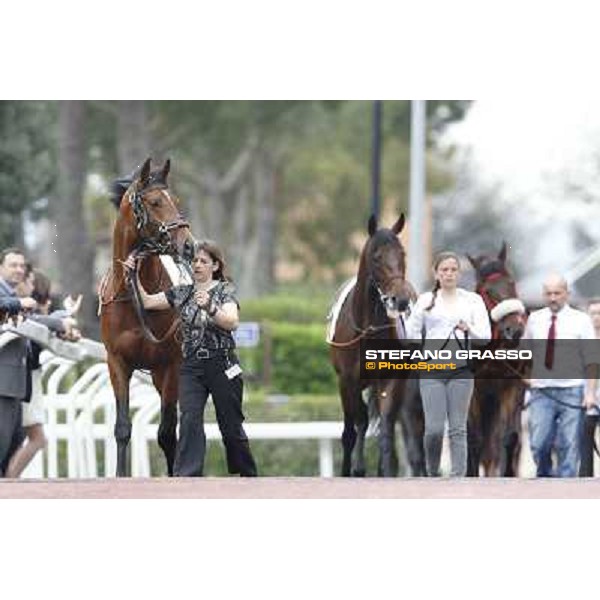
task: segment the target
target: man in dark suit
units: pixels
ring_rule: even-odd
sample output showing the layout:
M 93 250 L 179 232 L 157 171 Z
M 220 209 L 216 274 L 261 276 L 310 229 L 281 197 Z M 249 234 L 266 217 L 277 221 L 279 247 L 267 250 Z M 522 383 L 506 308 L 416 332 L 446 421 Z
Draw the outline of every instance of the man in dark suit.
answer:
M 4 477 L 10 458 L 23 442 L 24 436 L 22 425 L 22 401 L 29 401 L 31 392 L 30 353 L 31 346 L 28 339 L 6 332 L 0 335 L 0 477 Z M 78 339 L 73 335 L 76 322 L 70 315 L 49 316 L 31 313 L 37 308 L 37 302 L 29 296 L 21 297 L 17 295 L 16 289 L 23 281 L 27 271 L 25 257 L 22 251 L 16 248 L 8 248 L 0 253 L 0 314 L 7 316 L 23 315 L 72 340 Z
M 21 337 L 13 338 L 4 333 L 5 339 L 0 336 L 0 477 L 3 477 L 10 457 L 23 441 L 23 433 L 21 421 L 21 402 L 27 396 L 27 341 Z M 15 316 L 27 310 L 34 310 L 38 304 L 31 298 L 18 298 L 14 288 L 22 282 L 25 274 L 25 257 L 18 248 L 9 248 L 0 253 L 0 310 L 4 315 Z

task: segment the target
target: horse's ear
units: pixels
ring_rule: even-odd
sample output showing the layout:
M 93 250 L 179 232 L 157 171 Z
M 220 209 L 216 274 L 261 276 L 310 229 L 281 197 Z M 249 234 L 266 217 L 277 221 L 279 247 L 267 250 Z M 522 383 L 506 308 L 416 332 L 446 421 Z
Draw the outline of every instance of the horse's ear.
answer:
M 144 188 L 148 184 L 150 173 L 151 158 L 148 158 L 144 163 L 140 172 L 139 182 L 140 188 Z
M 398 220 L 396 222 L 392 227 L 391 229 L 394 234 L 397 235 L 403 230 L 405 223 L 405 217 L 403 213 L 402 213 Z
M 506 262 L 507 252 L 507 245 L 506 241 L 503 241 L 502 247 L 498 255 L 498 259 L 502 261 L 504 263 Z
M 475 270 L 477 270 L 479 266 L 479 260 L 476 260 L 478 259 L 472 257 L 469 253 L 466 254 L 467 258 Z
M 368 224 L 368 230 L 369 236 L 373 236 L 374 234 L 377 230 L 377 219 L 374 214 L 372 214 L 369 219 Z
M 165 163 L 161 171 L 161 180 L 165 185 L 167 181 L 167 177 L 170 171 L 170 159 L 166 159 Z

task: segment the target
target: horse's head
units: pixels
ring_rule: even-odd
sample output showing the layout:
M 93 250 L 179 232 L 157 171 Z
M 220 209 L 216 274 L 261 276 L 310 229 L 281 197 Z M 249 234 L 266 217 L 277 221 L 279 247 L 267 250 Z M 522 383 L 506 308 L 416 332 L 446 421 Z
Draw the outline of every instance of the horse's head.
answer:
M 516 341 L 520 339 L 524 333 L 526 321 L 526 311 L 522 301 L 518 298 L 514 279 L 506 267 L 507 246 L 505 241 L 497 257 L 484 255 L 474 258 L 468 255 L 467 257 L 476 271 L 476 291 L 483 299 L 493 324 L 495 338 L 506 339 Z
M 193 259 L 194 239 L 190 231 L 188 222 L 183 218 L 178 208 L 179 200 L 168 188 L 167 179 L 170 168 L 170 160 L 167 159 L 162 168 L 151 171 L 151 159 L 147 158 L 138 174 L 133 177 L 123 194 L 119 204 L 120 217 L 127 225 L 132 235 L 134 245 L 137 249 L 154 254 L 169 254 L 176 258 L 183 258 L 189 261 Z M 119 180 L 115 185 L 123 188 L 128 180 Z
M 384 307 L 388 317 L 393 318 L 406 311 L 414 294 L 412 288 L 405 278 L 406 267 L 405 252 L 397 236 L 403 228 L 405 219 L 403 213 L 393 226 L 389 229 L 378 229 L 376 217 L 371 216 L 368 225 L 369 238 L 364 249 L 364 263 L 369 284 L 375 291 Z

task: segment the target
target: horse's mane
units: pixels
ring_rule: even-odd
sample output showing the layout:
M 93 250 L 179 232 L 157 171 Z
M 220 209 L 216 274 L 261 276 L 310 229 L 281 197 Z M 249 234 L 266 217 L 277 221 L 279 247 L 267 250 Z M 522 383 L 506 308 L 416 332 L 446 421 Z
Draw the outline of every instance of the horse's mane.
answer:
M 132 183 L 140 176 L 141 171 L 141 167 L 136 167 L 131 173 L 115 180 L 113 182 L 110 189 L 110 194 L 109 198 L 112 204 L 119 210 L 123 196 Z M 166 182 L 160 177 L 161 173 L 161 169 L 156 169 L 150 173 L 147 183 L 144 187 L 144 191 L 154 186 L 159 187 L 167 187 Z
M 119 210 L 122 198 L 124 194 L 134 180 L 134 177 L 125 177 L 116 180 L 112 183 L 110 191 L 110 195 L 109 199 L 118 211 Z
M 110 189 L 110 200 L 118 211 L 119 210 L 121 201 L 124 194 L 136 178 L 139 177 L 142 168 L 139 166 L 128 174 L 114 180 Z

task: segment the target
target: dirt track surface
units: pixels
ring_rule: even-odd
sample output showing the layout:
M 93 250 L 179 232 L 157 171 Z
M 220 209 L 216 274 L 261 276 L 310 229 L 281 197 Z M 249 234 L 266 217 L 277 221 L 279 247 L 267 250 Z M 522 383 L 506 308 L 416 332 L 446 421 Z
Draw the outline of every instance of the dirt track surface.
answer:
M 563 499 L 581 499 L 600 498 L 600 479 L 552 479 L 544 480 L 522 479 L 518 480 L 500 479 L 462 479 L 458 480 L 442 479 L 432 480 L 408 478 L 391 480 L 371 479 L 275 478 L 241 479 L 236 478 L 164 479 L 155 478 L 135 479 L 56 480 L 0 480 L 0 498 L 8 499 L 29 498 L 64 499 L 306 499 L 540 499 L 548 498 Z

